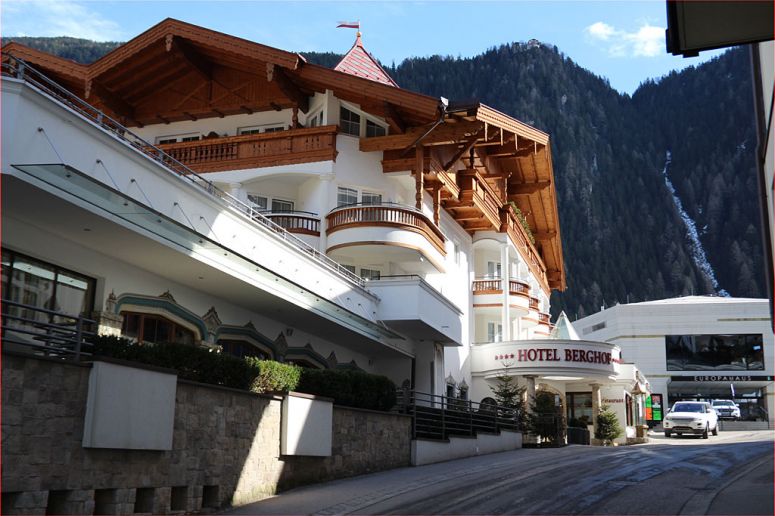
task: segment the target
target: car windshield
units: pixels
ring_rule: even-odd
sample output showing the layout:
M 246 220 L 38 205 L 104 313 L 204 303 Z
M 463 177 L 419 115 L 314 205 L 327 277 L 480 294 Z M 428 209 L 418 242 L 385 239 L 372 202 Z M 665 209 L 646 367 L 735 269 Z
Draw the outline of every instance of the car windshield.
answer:
M 699 403 L 677 403 L 673 408 L 673 412 L 687 412 L 704 413 L 704 406 Z
M 713 406 L 733 406 L 733 403 L 730 401 L 714 401 L 713 404 Z

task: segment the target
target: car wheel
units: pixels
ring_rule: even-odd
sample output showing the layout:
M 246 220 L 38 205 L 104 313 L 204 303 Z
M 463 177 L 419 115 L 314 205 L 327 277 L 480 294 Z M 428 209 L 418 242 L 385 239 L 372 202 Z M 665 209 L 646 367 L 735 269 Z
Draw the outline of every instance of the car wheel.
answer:
M 709 437 L 709 425 L 706 424 L 706 426 L 702 434 L 702 438 L 704 439 L 708 439 Z
M 670 438 L 671 436 L 671 432 L 670 430 L 666 430 L 665 429 L 664 434 L 666 438 Z
M 717 423 L 712 432 L 712 433 L 714 436 L 718 436 L 719 432 L 718 423 Z

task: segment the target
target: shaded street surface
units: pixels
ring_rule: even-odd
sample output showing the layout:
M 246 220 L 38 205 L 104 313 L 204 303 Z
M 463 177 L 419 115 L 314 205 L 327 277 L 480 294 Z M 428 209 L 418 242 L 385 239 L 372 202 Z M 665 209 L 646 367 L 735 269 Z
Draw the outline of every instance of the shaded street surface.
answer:
M 720 514 L 773 515 L 773 431 L 729 431 L 705 440 L 691 436 L 667 439 L 658 434 L 652 435 L 650 444 L 621 447 L 568 446 L 556 449 L 525 449 L 412 468 L 405 468 L 294 489 L 257 503 L 233 509 L 231 514 L 577 514 Z

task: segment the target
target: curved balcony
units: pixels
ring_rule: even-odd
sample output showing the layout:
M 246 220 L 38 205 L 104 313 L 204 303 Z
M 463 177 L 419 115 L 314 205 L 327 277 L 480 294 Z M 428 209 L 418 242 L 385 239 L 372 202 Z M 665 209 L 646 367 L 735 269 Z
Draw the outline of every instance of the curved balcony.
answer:
M 535 331 L 536 335 L 549 336 L 553 328 L 553 326 L 550 321 L 551 317 L 549 313 L 539 312 L 538 315 L 538 325 Z
M 288 212 L 266 212 L 262 214 L 291 233 L 315 236 L 320 237 L 320 219 L 315 213 L 300 211 L 290 211 Z
M 540 301 L 538 298 L 530 296 L 528 305 L 529 313 L 522 318 L 522 326 L 528 328 L 537 326 L 540 322 L 540 316 L 542 315 L 539 311 Z
M 474 296 L 474 308 L 481 310 L 492 309 L 501 309 L 503 302 L 503 286 L 504 280 L 500 278 L 483 278 L 472 281 L 472 292 Z M 509 304 L 510 308 L 518 311 L 517 315 L 524 315 L 528 314 L 529 308 L 529 295 L 530 285 L 518 280 L 509 280 Z
M 380 263 L 391 262 L 400 264 L 403 269 L 411 273 L 444 272 L 443 264 L 445 255 L 445 238 L 437 226 L 423 213 L 411 207 L 395 204 L 355 204 L 343 206 L 332 210 L 327 216 L 327 254 L 337 260 L 346 258 L 367 263 Z

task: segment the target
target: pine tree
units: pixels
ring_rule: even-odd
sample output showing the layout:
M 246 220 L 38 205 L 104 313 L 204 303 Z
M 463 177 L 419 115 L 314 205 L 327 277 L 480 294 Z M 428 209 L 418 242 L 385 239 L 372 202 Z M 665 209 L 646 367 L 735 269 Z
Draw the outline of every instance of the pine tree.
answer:
M 535 396 L 530 405 L 531 411 L 525 415 L 525 428 L 527 432 L 539 438 L 539 440 L 550 444 L 556 446 L 564 444 L 565 433 L 567 428 L 565 418 L 560 407 L 555 404 L 555 396 L 552 392 L 538 391 Z
M 496 378 L 497 382 L 496 386 L 491 388 L 497 405 L 504 407 L 516 409 L 521 412 L 523 406 L 522 396 L 526 388 L 518 386 L 515 378 L 511 376 L 500 376 Z
M 616 415 L 608 406 L 604 405 L 598 414 L 597 419 L 597 423 L 595 431 L 595 438 L 603 441 L 604 445 L 610 445 L 614 440 L 622 435 L 623 431 L 619 423 Z

